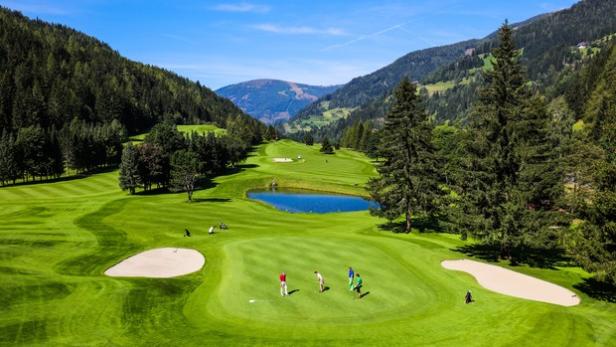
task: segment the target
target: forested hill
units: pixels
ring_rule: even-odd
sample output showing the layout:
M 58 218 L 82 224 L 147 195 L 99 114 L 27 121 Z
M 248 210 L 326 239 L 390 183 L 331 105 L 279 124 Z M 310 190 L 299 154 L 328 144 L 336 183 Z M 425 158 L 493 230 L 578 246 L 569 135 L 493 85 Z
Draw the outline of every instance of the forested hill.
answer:
M 0 129 L 16 132 L 21 128 L 36 126 L 59 129 L 76 119 L 92 124 L 105 124 L 117 120 L 130 132 L 142 131 L 165 119 L 170 119 L 177 123 L 192 123 L 213 122 L 225 128 L 229 119 L 254 127 L 259 126 L 230 101 L 218 96 L 209 89 L 166 70 L 128 60 L 99 40 L 61 25 L 52 25 L 39 20 L 31 20 L 17 12 L 0 7 Z
M 333 92 L 341 86 L 315 86 L 286 81 L 267 79 L 259 79 L 230 85 L 216 90 L 217 94 L 228 98 L 232 101 L 245 112 L 254 117 L 267 124 L 272 124 L 281 121 L 286 121 L 297 114 L 302 108 L 315 101 L 320 97 Z
M 410 53 L 398 59 L 391 64 L 367 75 L 355 78 L 332 94 L 326 95 L 299 112 L 296 117 L 297 120 L 306 120 L 311 117 L 323 115 L 327 111 L 339 109 L 352 109 L 363 105 L 372 100 L 390 92 L 399 82 L 403 77 L 408 77 L 412 80 L 419 81 L 439 67 L 451 63 L 463 55 L 466 49 L 477 44 L 477 40 L 471 40 L 450 45 L 426 49 Z
M 584 0 L 567 9 L 534 17 L 521 23 L 513 24 L 515 44 L 520 48 L 521 60 L 530 78 L 538 88 L 544 90 L 549 97 L 556 97 L 563 91 L 562 80 L 583 65 L 585 61 L 609 41 L 611 33 L 616 33 L 616 1 L 608 0 Z M 450 62 L 443 64 L 421 78 L 413 78 L 421 83 L 426 97 L 427 110 L 438 120 L 463 119 L 477 95 L 476 91 L 481 78 L 481 71 L 491 68 L 490 50 L 497 44 L 495 35 L 491 34 L 481 40 L 475 41 L 473 54 L 460 54 Z M 319 127 L 314 126 L 310 129 L 318 136 L 340 137 L 345 128 L 357 122 L 382 118 L 387 108 L 390 89 L 384 93 L 372 95 L 367 102 L 349 111 L 346 117 Z M 303 124 L 304 130 L 317 121 Z

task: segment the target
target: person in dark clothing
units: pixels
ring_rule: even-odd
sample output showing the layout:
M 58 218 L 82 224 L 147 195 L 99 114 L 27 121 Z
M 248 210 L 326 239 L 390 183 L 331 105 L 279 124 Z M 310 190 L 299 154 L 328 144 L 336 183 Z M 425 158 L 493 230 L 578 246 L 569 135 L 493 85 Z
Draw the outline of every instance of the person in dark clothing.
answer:
M 472 302 L 473 302 L 472 295 L 471 291 L 469 290 L 468 290 L 465 296 L 465 303 L 468 304 Z

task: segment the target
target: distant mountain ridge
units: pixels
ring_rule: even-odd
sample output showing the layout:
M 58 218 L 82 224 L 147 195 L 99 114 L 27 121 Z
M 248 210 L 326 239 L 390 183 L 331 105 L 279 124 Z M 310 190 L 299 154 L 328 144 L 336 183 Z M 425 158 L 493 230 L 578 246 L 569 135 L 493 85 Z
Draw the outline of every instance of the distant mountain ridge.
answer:
M 290 134 L 300 135 L 308 130 L 318 137 L 338 138 L 345 128 L 359 121 L 376 120 L 377 125 L 386 112 L 391 91 L 403 77 L 408 77 L 425 87 L 427 109 L 438 121 L 462 119 L 475 99 L 481 70 L 491 68 L 490 50 L 497 44 L 495 32 L 481 39 L 462 42 L 409 53 L 391 64 L 372 73 L 355 79 L 332 94 L 325 96 L 303 109 L 283 128 Z M 536 16 L 518 23 L 510 24 L 514 29 L 514 39 L 521 52 L 521 60 L 531 80 L 541 89 L 550 85 L 563 69 L 576 68 L 588 52 L 592 53 L 596 48 L 580 49 L 579 44 L 602 40 L 616 32 L 616 0 L 583 0 L 566 9 Z M 331 114 L 343 115 L 331 118 Z
M 288 120 L 297 114 L 297 112 L 324 95 L 329 94 L 341 87 L 339 86 L 316 86 L 286 81 L 271 79 L 257 79 L 226 86 L 217 90 L 216 93 L 229 99 L 246 113 L 267 124 L 271 124 Z

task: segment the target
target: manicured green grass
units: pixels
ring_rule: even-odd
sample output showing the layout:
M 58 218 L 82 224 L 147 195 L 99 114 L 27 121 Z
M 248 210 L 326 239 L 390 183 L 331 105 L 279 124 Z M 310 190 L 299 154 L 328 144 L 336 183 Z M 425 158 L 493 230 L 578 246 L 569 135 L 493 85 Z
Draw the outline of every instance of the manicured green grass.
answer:
M 194 132 L 201 134 L 205 134 L 210 132 L 214 132 L 217 136 L 226 135 L 226 129 L 220 128 L 213 124 L 198 124 L 196 125 L 178 125 L 177 128 L 180 132 L 187 134 Z M 130 140 L 135 141 L 143 141 L 148 133 L 148 132 L 136 135 L 130 137 Z
M 173 194 L 129 196 L 117 188 L 117 172 L 64 182 L 0 188 L 0 345 L 216 345 L 309 345 L 552 346 L 616 345 L 616 305 L 597 301 L 572 287 L 588 275 L 576 268 L 541 269 L 522 267 L 518 270 L 574 289 L 582 297 L 582 305 L 568 308 L 507 297 L 482 289 L 470 275 L 444 270 L 440 265 L 441 260 L 465 257 L 451 249 L 465 244 L 452 234 L 424 234 L 399 235 L 379 230 L 381 221 L 364 212 L 318 215 L 285 213 L 246 198 L 246 190 L 265 186 L 275 178 L 280 185 L 363 194 L 362 187 L 375 172 L 369 159 L 355 152 L 342 150 L 331 156 L 318 153 L 319 146 L 308 147 L 287 140 L 258 147 L 241 171 L 217 178 L 211 188 L 196 192 L 194 204 L 185 202 L 185 194 Z M 196 248 L 207 257 L 203 271 L 173 279 L 120 279 L 103 276 L 104 269 L 139 251 L 164 246 Z M 347 288 L 346 269 L 350 265 L 363 275 L 367 296 L 358 301 Z M 299 290 L 285 298 L 279 296 L 277 276 L 280 271 L 287 271 L 289 290 Z M 330 289 L 319 295 L 313 270 L 321 270 Z M 207 228 L 223 220 L 231 229 L 208 237 Z M 304 159 L 290 163 L 273 163 L 275 157 L 296 157 L 299 153 Z M 477 301 L 470 306 L 463 303 L 465 290 L 471 289 Z M 193 238 L 182 237 L 184 228 L 191 230 Z

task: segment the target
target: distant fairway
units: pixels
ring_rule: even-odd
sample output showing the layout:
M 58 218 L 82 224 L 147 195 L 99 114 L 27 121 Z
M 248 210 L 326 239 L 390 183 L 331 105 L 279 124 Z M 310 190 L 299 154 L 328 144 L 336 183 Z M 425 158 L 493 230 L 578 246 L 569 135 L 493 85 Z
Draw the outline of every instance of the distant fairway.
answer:
M 579 306 L 565 307 L 513 298 L 485 290 L 468 274 L 444 270 L 440 261 L 465 257 L 451 249 L 464 244 L 456 235 L 430 234 L 397 235 L 377 229 L 381 221 L 364 212 L 319 215 L 285 213 L 246 198 L 246 190 L 265 187 L 275 179 L 279 185 L 366 195 L 363 186 L 375 171 L 369 159 L 353 151 L 342 150 L 331 156 L 319 154 L 319 145 L 310 147 L 288 141 L 260 145 L 239 171 L 216 179 L 213 188 L 196 192 L 194 203 L 185 203 L 185 194 L 139 195 L 131 197 L 117 188 L 117 171 L 62 182 L 0 188 L 0 345 L 115 345 L 152 346 L 301 345 L 562 346 L 616 345 L 616 305 L 595 300 L 572 287 L 587 275 L 577 268 L 540 269 L 521 267 L 515 269 L 572 289 L 583 299 Z M 199 250 L 207 259 L 202 271 L 181 277 L 165 279 L 110 278 L 103 274 L 107 268 L 138 252 L 159 247 L 183 247 Z M 349 265 L 362 275 L 368 295 L 358 301 L 348 289 L 346 272 Z M 288 297 L 280 297 L 277 276 L 280 271 L 287 271 L 289 291 L 298 290 Z M 331 289 L 319 295 L 313 270 L 320 270 Z M 207 229 L 223 220 L 231 228 L 209 237 Z M 471 289 L 477 301 L 470 306 L 463 303 L 465 290 Z M 290 163 L 273 163 L 272 157 L 304 158 Z M 192 231 L 192 238 L 183 237 L 184 227 Z
M 218 136 L 226 134 L 226 129 L 220 128 L 213 124 L 198 124 L 196 125 L 178 125 L 177 128 L 180 132 L 187 134 L 194 132 L 198 133 L 202 135 L 207 133 L 212 132 Z M 130 140 L 135 141 L 143 141 L 148 133 L 144 133 L 136 135 L 130 137 Z

